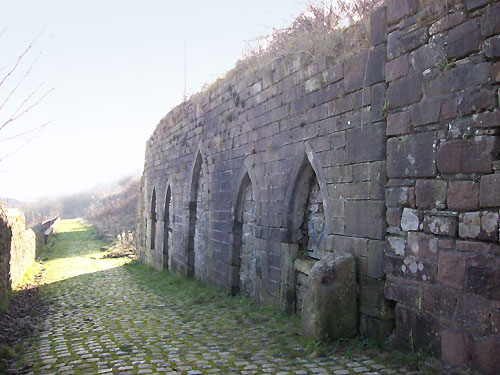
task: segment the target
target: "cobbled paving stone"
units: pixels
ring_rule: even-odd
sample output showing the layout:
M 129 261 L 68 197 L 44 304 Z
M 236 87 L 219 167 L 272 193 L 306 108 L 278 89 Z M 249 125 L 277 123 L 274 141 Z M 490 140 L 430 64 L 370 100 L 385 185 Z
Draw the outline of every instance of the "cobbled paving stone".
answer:
M 148 289 L 131 276 L 130 272 L 121 266 L 103 271 L 82 275 L 51 284 L 44 296 L 52 305 L 52 312 L 47 316 L 39 335 L 25 353 L 23 361 L 32 364 L 25 374 L 177 374 L 190 375 L 213 374 L 217 375 L 246 374 L 300 375 L 319 374 L 352 375 L 357 374 L 374 375 L 410 373 L 406 370 L 390 368 L 366 356 L 348 358 L 333 355 L 325 358 L 291 358 L 285 355 L 280 356 L 280 347 L 284 344 L 276 340 L 272 331 L 257 323 L 227 319 L 227 313 L 222 313 L 211 305 L 200 304 L 185 306 L 181 296 L 162 295 Z

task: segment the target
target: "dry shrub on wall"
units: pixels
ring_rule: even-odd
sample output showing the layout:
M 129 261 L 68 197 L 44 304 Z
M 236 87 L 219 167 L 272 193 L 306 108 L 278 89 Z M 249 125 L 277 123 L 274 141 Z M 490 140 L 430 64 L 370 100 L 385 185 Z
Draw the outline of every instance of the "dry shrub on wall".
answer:
M 250 43 L 246 53 L 245 59 L 237 63 L 236 69 L 246 68 L 259 69 L 264 66 L 279 58 L 290 59 L 296 58 L 298 54 L 305 54 L 315 59 L 325 56 L 331 56 L 339 60 L 354 54 L 370 45 L 369 15 L 377 7 L 383 4 L 384 0 L 333 0 L 329 5 L 323 2 L 319 4 L 309 3 L 306 8 L 293 22 L 290 26 L 282 29 L 275 29 L 270 35 L 262 37 Z

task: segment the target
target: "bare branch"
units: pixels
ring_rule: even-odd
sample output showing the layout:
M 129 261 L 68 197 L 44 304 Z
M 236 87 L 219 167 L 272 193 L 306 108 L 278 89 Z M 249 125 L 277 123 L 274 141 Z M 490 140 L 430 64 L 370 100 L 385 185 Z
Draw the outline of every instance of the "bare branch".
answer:
M 36 59 L 33 62 L 29 68 L 18 83 L 10 92 L 6 97 L 3 102 L 0 106 L 0 111 L 2 110 L 5 105 L 11 97 L 17 90 L 27 77 L 28 77 L 41 54 L 41 52 Z
M 17 153 L 18 152 L 28 144 L 37 136 L 38 132 L 34 135 L 25 142 L 19 146 L 16 150 L 1 157 L 0 158 L 0 162 L 1 162 L 7 158 Z
M 12 116 L 0 126 L 0 131 L 4 128 L 9 124 L 18 119 L 22 116 L 24 115 L 36 106 L 44 99 L 53 91 L 55 90 L 55 86 L 46 92 L 36 101 L 21 111 L 22 107 L 35 95 L 42 86 L 41 84 L 37 89 L 24 100 L 18 107 Z
M 0 143 L 3 142 L 9 141 L 23 136 L 29 134 L 33 132 L 41 129 L 47 126 L 53 122 L 53 120 L 50 120 L 41 125 L 26 131 L 6 138 L 0 139 Z

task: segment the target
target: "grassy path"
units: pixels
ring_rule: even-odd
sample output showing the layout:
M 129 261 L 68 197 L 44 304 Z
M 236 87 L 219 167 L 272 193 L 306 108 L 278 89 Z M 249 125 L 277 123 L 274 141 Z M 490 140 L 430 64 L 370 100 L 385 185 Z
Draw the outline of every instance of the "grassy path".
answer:
M 334 374 L 338 375 L 357 374 L 375 375 L 379 374 L 410 373 L 403 369 L 393 370 L 388 366 L 363 354 L 344 353 L 313 359 L 308 355 L 317 347 L 300 341 L 298 318 L 286 316 L 270 308 L 255 305 L 251 300 L 241 297 L 229 297 L 219 290 L 163 272 L 157 272 L 146 266 L 123 258 L 107 260 L 99 249 L 105 244 L 94 239 L 93 231 L 76 220 L 58 222 L 57 235 L 44 256 L 45 280 L 47 284 L 42 287 L 42 297 L 51 303 L 51 312 L 47 317 L 39 334 L 21 359 L 19 366 L 26 366 L 22 373 L 37 374 L 181 374 L 187 375 L 208 374 L 273 374 L 277 375 Z

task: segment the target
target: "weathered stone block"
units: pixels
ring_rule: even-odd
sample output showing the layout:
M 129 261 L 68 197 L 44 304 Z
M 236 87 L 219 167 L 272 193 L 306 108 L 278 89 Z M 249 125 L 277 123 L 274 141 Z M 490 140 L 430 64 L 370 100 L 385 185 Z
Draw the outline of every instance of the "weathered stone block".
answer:
M 495 58 L 500 57 L 500 36 L 495 36 L 493 37 L 488 39 L 484 41 L 483 48 L 483 50 L 486 56 L 490 58 Z
M 410 112 L 413 126 L 420 126 L 438 122 L 440 114 L 441 105 L 440 105 L 439 101 L 431 100 L 427 100 L 412 106 Z
M 345 206 L 346 234 L 350 236 L 378 239 L 383 239 L 385 236 L 386 223 L 385 216 L 385 205 L 383 201 L 346 201 Z
M 401 53 L 406 53 L 415 49 L 427 43 L 429 37 L 427 28 L 424 27 L 419 29 L 406 33 L 400 35 L 398 43 L 398 51 Z
M 414 231 L 419 230 L 420 226 L 421 215 L 420 211 L 413 209 L 408 208 L 404 208 L 403 213 L 401 219 L 401 228 L 405 231 Z
M 484 6 L 490 2 L 492 0 L 465 0 L 466 9 L 469 11 L 471 11 L 479 8 Z
M 363 72 L 364 76 L 363 86 L 369 86 L 375 83 L 381 82 L 385 80 L 385 70 L 386 52 L 386 48 L 385 44 L 373 48 L 368 51 L 366 70 Z
M 383 320 L 368 316 L 364 314 L 360 314 L 360 334 L 364 337 L 368 338 L 374 341 L 378 344 L 384 343 L 393 330 L 395 324 L 394 320 Z
M 437 165 L 440 172 L 453 174 L 460 173 L 490 173 L 492 170 L 491 165 L 494 155 L 497 151 L 500 143 L 496 137 L 488 137 L 478 140 L 451 140 L 443 142 L 439 147 L 437 154 Z
M 466 324 L 473 322 L 478 327 L 485 329 L 489 325 L 490 305 L 490 301 L 483 297 L 471 294 L 460 294 L 457 299 L 456 312 L 455 316 L 458 321 Z
M 408 134 L 411 132 L 410 116 L 408 111 L 392 113 L 387 116 L 387 122 L 386 135 L 389 136 Z
M 406 76 L 408 73 L 408 54 L 405 54 L 388 62 L 385 66 L 386 82 L 390 82 L 396 79 Z
M 416 204 L 418 208 L 433 208 L 444 209 L 446 206 L 446 200 L 447 196 L 446 191 L 446 182 L 442 180 L 423 180 L 419 179 L 416 183 L 415 193 L 416 195 Z
M 371 240 L 368 246 L 368 253 L 367 260 L 368 264 L 366 276 L 376 279 L 384 277 L 383 266 L 383 259 L 385 247 L 385 241 Z
M 386 219 L 389 226 L 399 227 L 401 222 L 402 211 L 402 207 L 391 207 L 387 209 L 386 214 Z
M 481 177 L 479 194 L 479 198 L 481 207 L 500 207 L 500 189 L 499 191 L 500 183 L 500 174 L 493 174 L 491 175 L 486 175 Z
M 460 114 L 465 115 L 484 111 L 490 109 L 492 109 L 498 106 L 498 101 L 494 91 L 490 90 L 481 90 L 477 92 L 468 93 L 459 99 L 458 104 L 458 109 Z
M 452 69 L 441 72 L 432 72 L 425 76 L 425 91 L 427 97 L 432 98 L 443 95 L 447 95 L 452 92 L 466 89 L 474 85 L 479 85 L 487 83 L 490 75 L 491 63 L 485 62 L 487 63 L 470 63 L 459 65 Z
M 450 181 L 448 184 L 448 189 L 447 204 L 449 209 L 454 210 L 470 210 L 470 211 L 479 209 L 479 184 L 472 181 Z
M 475 123 L 476 127 L 481 128 L 487 128 L 500 127 L 500 112 L 485 112 L 480 114 L 475 117 Z
M 418 5 L 417 1 L 411 0 L 390 0 L 386 2 L 387 6 L 387 20 L 388 24 L 392 24 L 397 22 L 403 18 L 410 15 L 416 10 Z
M 471 252 L 479 254 L 485 254 L 489 253 L 490 249 L 490 245 L 488 243 L 482 242 L 461 241 L 457 241 L 456 248 L 457 246 L 457 251 L 466 252 Z
M 387 207 L 402 206 L 406 206 L 409 201 L 409 187 L 397 187 L 395 188 L 390 188 L 386 189 L 385 199 Z
M 413 255 L 419 260 L 437 260 L 437 254 L 438 250 L 437 245 L 438 241 L 437 237 L 418 232 L 409 232 L 408 235 L 408 253 Z
M 389 103 L 389 108 L 392 109 L 397 108 L 416 103 L 420 101 L 422 97 L 422 79 L 420 74 L 413 74 L 403 78 L 399 79 L 390 83 L 387 92 L 387 99 Z
M 421 301 L 421 308 L 427 311 L 438 314 L 441 316 L 451 316 L 455 313 L 456 303 L 456 291 L 452 289 L 438 287 L 434 285 L 423 285 L 423 293 Z
M 485 211 L 481 211 L 481 231 L 479 234 L 479 239 L 494 241 L 497 241 L 499 233 L 498 234 L 499 223 L 498 218 L 499 220 L 499 215 L 498 211 L 493 212 Z
M 450 100 L 443 103 L 443 104 L 441 108 L 441 113 L 442 119 L 446 120 L 449 119 L 456 117 L 457 111 L 457 104 L 456 100 Z
M 441 353 L 441 338 L 440 319 L 419 309 L 409 307 L 402 304 L 397 304 L 396 309 L 396 329 L 395 334 L 397 342 L 408 348 L 420 348 L 434 356 L 440 357 Z
M 305 295 L 302 310 L 302 336 L 311 337 L 318 341 L 326 339 L 335 340 L 340 338 L 357 336 L 357 316 L 355 259 L 351 254 L 341 253 L 327 255 L 317 262 L 311 270 L 308 281 L 308 289 Z
M 466 14 L 462 11 L 458 11 L 447 15 L 436 22 L 432 24 L 429 30 L 430 34 L 432 35 L 440 33 L 453 27 L 464 22 L 466 18 Z
M 387 12 L 386 7 L 379 7 L 372 12 L 370 16 L 370 40 L 372 45 L 377 45 L 387 40 Z
M 449 31 L 447 38 L 447 44 L 445 48 L 445 51 L 447 58 L 462 58 L 479 49 L 479 45 L 481 38 L 479 26 L 476 20 L 470 20 Z
M 438 274 L 437 279 L 444 284 L 451 287 L 459 290 L 463 290 L 465 285 L 466 273 L 466 262 L 467 258 L 463 255 L 452 253 L 441 252 L 439 256 L 438 265 Z
M 385 131 L 386 133 L 385 122 L 382 122 L 347 130 L 346 139 L 346 163 L 351 164 L 369 161 L 383 160 L 385 157 Z
M 348 59 L 345 63 L 344 77 L 345 89 L 346 93 L 361 89 L 364 85 L 365 75 L 366 66 L 368 58 L 368 53 L 362 53 Z
M 467 271 L 467 290 L 473 293 L 480 295 L 489 299 L 500 300 L 500 269 L 487 266 L 470 266 Z
M 372 86 L 371 89 L 371 97 L 370 118 L 372 123 L 385 120 L 385 110 L 384 108 L 386 96 L 386 83 L 382 82 Z
M 481 17 L 480 21 L 481 31 L 481 35 L 485 37 L 500 33 L 500 4 L 499 3 L 487 8 Z
M 371 316 L 386 320 L 395 318 L 394 311 L 394 307 L 392 303 L 384 298 L 384 290 L 385 280 L 378 280 L 362 276 L 360 279 L 359 309 L 361 313 Z
M 431 233 L 439 235 L 443 235 L 452 237 L 456 237 L 458 226 L 458 221 L 456 217 L 440 216 L 429 215 L 425 215 L 424 219 L 423 228 L 426 233 Z
M 405 239 L 400 237 L 388 237 L 386 238 L 387 244 L 387 251 L 391 251 L 397 255 L 404 256 L 405 254 Z
M 480 218 L 480 212 L 466 212 L 468 213 L 463 213 L 459 215 L 459 236 L 462 238 L 477 238 L 479 234 L 481 229 Z
M 435 136 L 433 132 L 428 132 L 392 138 L 387 141 L 387 173 L 389 178 L 426 177 L 434 177 L 436 174 L 436 151 L 434 146 Z
M 467 362 L 468 358 L 467 343 L 466 345 L 467 340 L 464 333 L 462 332 L 459 333 L 448 329 L 443 329 L 442 334 L 441 348 L 442 352 L 442 359 L 449 364 L 453 366 L 459 366 Z
M 474 365 L 481 370 L 484 375 L 497 375 L 500 367 L 500 354 L 499 356 L 500 348 L 500 339 L 497 335 L 492 337 L 483 337 L 473 341 L 472 345 L 473 347 L 473 351 L 472 357 Z

